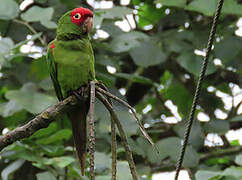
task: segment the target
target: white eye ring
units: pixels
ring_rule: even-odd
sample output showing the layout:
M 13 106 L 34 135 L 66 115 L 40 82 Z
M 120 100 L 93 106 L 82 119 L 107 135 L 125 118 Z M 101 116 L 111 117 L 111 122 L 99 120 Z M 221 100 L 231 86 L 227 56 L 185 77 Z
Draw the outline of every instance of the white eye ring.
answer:
M 72 17 L 77 20 L 81 18 L 81 14 L 79 13 L 77 13 Z

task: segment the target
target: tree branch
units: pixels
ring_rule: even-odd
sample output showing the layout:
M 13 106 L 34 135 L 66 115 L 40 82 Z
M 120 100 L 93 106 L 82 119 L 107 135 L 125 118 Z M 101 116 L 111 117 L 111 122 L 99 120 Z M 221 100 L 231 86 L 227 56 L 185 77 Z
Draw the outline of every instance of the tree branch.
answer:
M 236 146 L 234 147 L 228 148 L 214 151 L 201 155 L 200 160 L 200 162 L 202 162 L 210 158 L 221 157 L 223 156 L 236 154 L 242 152 L 242 146 Z
M 225 148 L 227 149 L 214 150 L 210 152 L 206 153 L 202 153 L 200 157 L 200 161 L 199 163 L 203 162 L 209 159 L 210 158 L 215 158 L 232 155 L 239 154 L 241 151 L 242 153 L 242 147 L 240 146 L 235 146 L 237 147 Z M 174 171 L 175 169 L 175 164 L 168 159 L 164 159 L 166 160 L 163 160 L 159 163 L 150 165 L 151 167 L 151 172 L 154 173 L 162 172 L 167 171 Z
M 74 96 L 70 96 L 64 100 L 55 104 L 54 106 L 48 108 L 29 122 L 26 124 L 20 127 L 15 128 L 14 130 L 7 133 L 6 135 L 0 136 L 0 151 L 4 149 L 7 146 L 15 142 L 24 138 L 27 138 L 34 134 L 37 131 L 43 128 L 47 128 L 49 124 L 55 120 L 57 116 L 67 111 L 67 109 L 71 106 L 76 104 L 77 100 Z

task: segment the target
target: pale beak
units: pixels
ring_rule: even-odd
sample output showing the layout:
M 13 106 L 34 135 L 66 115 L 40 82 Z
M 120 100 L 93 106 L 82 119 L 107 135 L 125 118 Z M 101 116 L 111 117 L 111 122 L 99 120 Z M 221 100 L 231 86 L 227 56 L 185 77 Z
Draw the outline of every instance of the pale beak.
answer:
M 84 33 L 88 33 L 92 30 L 93 22 L 93 17 L 87 17 L 84 22 L 83 25 L 83 29 Z

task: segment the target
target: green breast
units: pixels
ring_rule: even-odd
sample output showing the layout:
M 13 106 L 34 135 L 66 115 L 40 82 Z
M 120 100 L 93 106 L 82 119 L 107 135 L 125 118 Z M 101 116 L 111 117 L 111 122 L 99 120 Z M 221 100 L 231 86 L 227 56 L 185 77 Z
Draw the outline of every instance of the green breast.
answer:
M 53 53 L 55 61 L 57 64 L 57 75 L 59 83 L 63 94 L 65 98 L 66 96 L 68 91 L 77 89 L 81 86 L 88 83 L 90 80 L 94 80 L 95 78 L 94 65 L 94 60 L 93 51 L 89 40 L 87 39 L 84 39 L 80 40 L 74 40 L 64 41 L 56 40 L 54 43 L 55 47 Z

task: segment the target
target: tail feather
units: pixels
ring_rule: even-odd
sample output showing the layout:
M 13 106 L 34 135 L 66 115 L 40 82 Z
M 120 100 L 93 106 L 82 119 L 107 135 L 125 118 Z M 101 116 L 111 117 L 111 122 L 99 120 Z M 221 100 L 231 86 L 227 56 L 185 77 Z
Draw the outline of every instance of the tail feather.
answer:
M 73 137 L 76 149 L 76 151 L 78 159 L 81 169 L 81 174 L 84 175 L 85 164 L 85 160 L 87 145 L 87 121 L 86 119 L 87 115 L 87 111 L 82 107 L 78 107 L 80 108 L 74 108 L 70 113 L 69 111 L 68 116 L 71 122 L 72 126 Z

